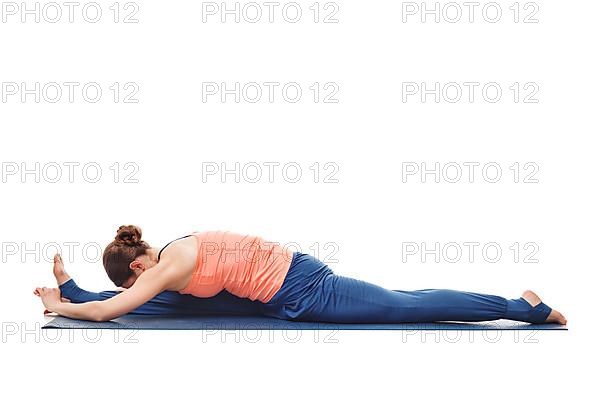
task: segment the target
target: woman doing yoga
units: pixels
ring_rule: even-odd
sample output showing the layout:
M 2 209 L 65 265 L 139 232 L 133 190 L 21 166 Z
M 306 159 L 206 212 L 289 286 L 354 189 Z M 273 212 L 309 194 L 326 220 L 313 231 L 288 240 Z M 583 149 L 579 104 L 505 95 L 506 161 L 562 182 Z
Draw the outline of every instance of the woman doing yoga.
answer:
M 67 317 L 95 321 L 107 321 L 128 313 L 148 314 L 183 313 L 206 313 L 214 304 L 215 312 L 257 314 L 289 320 L 342 323 L 409 323 L 445 321 L 485 321 L 505 319 L 534 323 L 552 323 L 567 324 L 564 316 L 543 303 L 535 293 L 526 290 L 519 299 L 507 299 L 499 296 L 443 289 L 431 289 L 412 291 L 389 290 L 367 282 L 337 275 L 323 262 L 307 254 L 292 251 L 256 236 L 241 235 L 227 231 L 196 232 L 170 242 L 160 250 L 149 246 L 141 237 L 141 230 L 135 226 L 120 226 L 114 241 L 107 246 L 103 255 L 103 263 L 109 277 L 116 285 L 126 289 L 121 292 L 104 292 L 100 294 L 82 291 L 65 273 L 57 272 L 57 265 L 62 266 L 61 257 L 55 257 L 55 274 L 61 289 L 36 288 L 34 293 L 39 296 L 48 310 Z M 72 302 L 61 301 L 61 290 L 70 298 Z

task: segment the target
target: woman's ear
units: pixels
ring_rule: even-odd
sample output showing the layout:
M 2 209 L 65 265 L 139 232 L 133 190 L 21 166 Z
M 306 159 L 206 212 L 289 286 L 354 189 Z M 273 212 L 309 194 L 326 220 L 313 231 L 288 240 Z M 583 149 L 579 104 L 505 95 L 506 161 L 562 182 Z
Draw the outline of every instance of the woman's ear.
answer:
M 136 270 L 140 272 L 141 272 L 145 271 L 146 267 L 145 266 L 142 262 L 138 260 L 135 260 L 131 262 L 129 266 L 130 269 L 135 272 Z

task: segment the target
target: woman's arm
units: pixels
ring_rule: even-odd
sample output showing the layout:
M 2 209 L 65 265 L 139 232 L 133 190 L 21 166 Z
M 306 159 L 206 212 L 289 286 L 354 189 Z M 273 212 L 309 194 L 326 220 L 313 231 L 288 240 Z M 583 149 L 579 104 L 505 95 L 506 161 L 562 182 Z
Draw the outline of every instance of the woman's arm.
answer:
M 206 298 L 200 298 L 187 294 L 183 294 L 173 291 L 164 291 L 129 313 L 135 315 L 207 315 L 211 314 L 240 315 L 261 315 L 261 302 L 238 297 L 224 290 L 214 297 Z M 91 292 L 79 287 L 73 278 L 69 278 L 69 280 L 59 285 L 60 296 L 69 300 L 73 303 L 82 303 L 109 299 L 124 292 L 114 291 Z
M 60 291 L 57 289 L 38 288 L 39 295 L 47 309 L 58 314 L 71 318 L 95 321 L 107 321 L 132 311 L 166 289 L 170 285 L 174 275 L 171 271 L 176 270 L 163 265 L 156 265 L 155 267 L 147 270 L 139 276 L 133 286 L 129 289 L 110 299 L 99 301 L 92 301 L 80 304 L 64 303 L 60 301 Z

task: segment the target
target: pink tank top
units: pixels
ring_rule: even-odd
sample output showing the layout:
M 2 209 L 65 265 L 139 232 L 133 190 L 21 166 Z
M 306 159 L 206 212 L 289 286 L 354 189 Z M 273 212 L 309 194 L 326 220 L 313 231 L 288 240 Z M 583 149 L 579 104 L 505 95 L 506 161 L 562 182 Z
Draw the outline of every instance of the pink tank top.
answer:
M 196 265 L 191 279 L 186 287 L 178 292 L 182 294 L 189 294 L 199 297 L 212 297 L 224 289 L 238 297 L 261 301 L 265 303 L 269 301 L 281 287 L 291 264 L 293 252 L 275 243 L 271 243 L 255 236 L 242 235 L 226 231 L 212 231 L 208 232 L 194 232 L 193 235 L 197 238 L 198 250 Z

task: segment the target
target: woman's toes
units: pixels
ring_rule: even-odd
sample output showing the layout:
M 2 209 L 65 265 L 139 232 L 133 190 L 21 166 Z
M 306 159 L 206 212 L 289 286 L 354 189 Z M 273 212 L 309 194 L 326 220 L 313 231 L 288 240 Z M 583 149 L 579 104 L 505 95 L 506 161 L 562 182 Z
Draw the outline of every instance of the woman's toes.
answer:
M 65 273 L 64 265 L 61 257 L 60 254 L 56 254 L 54 257 L 53 273 L 56 279 L 60 280 L 64 277 Z
M 557 312 L 558 314 L 558 323 L 563 324 L 561 325 L 566 325 L 567 323 L 567 321 L 565 317 L 559 312 Z
M 552 310 L 547 319 L 546 318 L 546 322 L 551 323 L 558 323 L 562 325 L 566 325 L 567 321 L 565 317 L 562 314 L 556 310 Z

